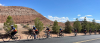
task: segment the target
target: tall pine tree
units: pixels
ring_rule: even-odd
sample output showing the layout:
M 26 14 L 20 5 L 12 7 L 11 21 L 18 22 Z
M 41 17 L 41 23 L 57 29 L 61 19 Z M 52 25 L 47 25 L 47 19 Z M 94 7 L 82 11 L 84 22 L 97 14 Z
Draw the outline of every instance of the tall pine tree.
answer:
M 57 20 L 55 20 L 53 25 L 52 29 L 54 33 L 58 33 L 60 28 L 60 26 L 58 26 L 58 24 Z
M 83 23 L 82 24 L 82 30 L 83 32 L 85 28 L 88 32 L 89 29 L 89 26 L 87 21 L 85 16 Z
M 72 31 L 70 23 L 67 19 L 67 22 L 65 22 L 65 32 L 70 33 L 72 32 L 71 29 Z
M 79 31 L 77 32 L 81 32 L 82 27 L 80 21 L 79 23 L 78 18 L 76 18 L 76 20 L 73 25 L 75 30 L 75 28 Z
M 95 30 L 97 28 L 96 23 L 94 18 L 92 21 L 93 25 L 93 29 L 91 30 Z

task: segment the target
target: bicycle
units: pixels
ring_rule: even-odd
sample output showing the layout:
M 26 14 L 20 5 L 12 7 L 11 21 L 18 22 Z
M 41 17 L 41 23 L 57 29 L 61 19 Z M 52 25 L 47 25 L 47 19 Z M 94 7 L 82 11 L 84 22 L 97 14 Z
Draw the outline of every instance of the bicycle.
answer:
M 57 37 L 61 37 L 59 36 L 63 37 L 65 35 L 61 32 L 57 34 Z
M 88 33 L 91 35 L 91 32 Z
M 75 36 L 77 35 L 77 31 L 74 32 Z
M 33 40 L 34 39 L 32 38 L 37 39 L 41 36 L 39 35 L 34 35 L 33 31 L 31 34 L 27 36 L 28 41 L 29 40 Z
M 94 33 L 96 36 L 96 31 Z
M 99 33 L 100 35 L 100 30 Z
M 4 42 L 6 41 L 15 40 L 13 41 L 18 41 L 22 38 L 21 37 L 20 35 L 17 35 L 15 34 L 13 39 L 11 33 L 7 33 L 9 34 L 5 34 L 2 38 L 2 39 Z
M 92 31 L 90 29 L 89 33 L 91 36 Z
M 84 34 L 86 35 L 87 30 L 86 32 L 85 30 Z
M 50 33 L 46 32 L 47 33 L 43 35 L 42 38 L 52 38 L 52 35 Z

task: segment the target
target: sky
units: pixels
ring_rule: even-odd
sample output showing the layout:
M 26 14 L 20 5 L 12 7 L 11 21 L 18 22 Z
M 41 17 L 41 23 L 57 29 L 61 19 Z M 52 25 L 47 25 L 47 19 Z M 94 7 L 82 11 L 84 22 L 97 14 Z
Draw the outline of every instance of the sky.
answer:
M 78 20 L 80 21 L 84 20 L 84 17 L 86 17 L 87 21 L 93 21 L 91 20 L 95 19 L 97 23 L 100 23 L 100 0 L 0 0 L 0 6 L 20 6 L 27 7 L 31 8 L 35 10 L 41 14 L 45 17 L 48 18 L 48 19 L 53 21 L 56 20 L 59 22 L 66 22 L 67 20 L 71 21 L 75 21 L 76 18 L 80 19 Z

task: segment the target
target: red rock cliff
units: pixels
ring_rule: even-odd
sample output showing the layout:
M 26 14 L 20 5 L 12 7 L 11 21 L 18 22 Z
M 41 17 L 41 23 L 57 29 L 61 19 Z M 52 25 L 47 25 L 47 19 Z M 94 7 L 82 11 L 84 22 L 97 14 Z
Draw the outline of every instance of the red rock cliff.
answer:
M 34 24 L 34 20 L 32 19 L 36 19 L 34 18 L 39 17 L 41 21 L 42 21 L 44 25 L 50 25 L 50 23 L 53 24 L 53 21 L 50 21 L 50 20 L 46 18 L 42 15 L 33 9 L 25 7 L 17 6 L 0 6 L 0 23 L 2 23 L 6 22 L 6 20 L 9 15 L 12 16 L 13 19 L 16 24 L 25 23 L 23 24 L 29 23 L 30 24 Z M 61 26 L 64 26 L 64 23 L 59 22 L 60 27 Z

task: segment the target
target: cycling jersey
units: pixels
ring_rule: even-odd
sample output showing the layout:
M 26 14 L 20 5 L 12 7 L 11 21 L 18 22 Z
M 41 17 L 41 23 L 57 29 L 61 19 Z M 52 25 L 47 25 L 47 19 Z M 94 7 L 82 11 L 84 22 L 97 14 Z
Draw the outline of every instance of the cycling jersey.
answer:
M 37 28 L 33 27 L 34 30 L 37 30 L 35 29 Z
M 61 28 L 58 30 L 63 31 Z
M 50 31 L 50 29 L 48 27 L 46 30 Z
M 77 32 L 77 30 L 74 31 Z
M 89 31 L 91 31 L 90 29 Z
M 17 32 L 17 28 L 16 30 L 13 26 L 12 30 L 13 28 L 13 32 Z
M 87 31 L 85 30 L 84 30 L 85 32 Z
M 39 31 L 34 27 L 32 28 L 36 31 Z
M 39 31 L 37 29 L 34 31 Z
M 61 28 L 58 30 L 63 30 Z

